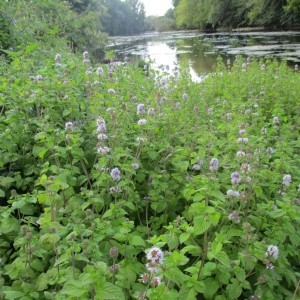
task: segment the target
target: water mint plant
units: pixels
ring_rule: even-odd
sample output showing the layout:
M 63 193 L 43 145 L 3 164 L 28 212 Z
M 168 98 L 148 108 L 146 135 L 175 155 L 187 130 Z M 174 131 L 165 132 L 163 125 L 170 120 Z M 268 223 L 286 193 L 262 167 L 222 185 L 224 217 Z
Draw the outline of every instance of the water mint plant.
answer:
M 297 299 L 299 292 L 299 187 L 299 139 L 297 130 L 300 118 L 298 73 L 282 62 L 267 59 L 247 60 L 239 56 L 228 64 L 219 61 L 217 71 L 207 76 L 201 83 L 193 82 L 183 66 L 174 78 L 167 69 L 156 70 L 149 61 L 147 73 L 133 63 L 100 65 L 85 51 L 83 56 L 70 52 L 69 47 L 54 47 L 45 52 L 40 44 L 40 51 L 22 51 L 21 55 L 1 60 L 0 101 L 1 146 L 0 175 L 0 255 L 1 259 L 0 270 L 1 298 L 8 299 L 154 299 Z

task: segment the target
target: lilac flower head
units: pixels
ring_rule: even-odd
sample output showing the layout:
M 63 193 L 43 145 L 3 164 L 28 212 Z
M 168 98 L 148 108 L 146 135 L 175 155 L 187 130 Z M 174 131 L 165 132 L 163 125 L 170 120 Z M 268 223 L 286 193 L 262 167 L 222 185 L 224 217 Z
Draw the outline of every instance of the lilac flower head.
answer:
M 154 115 L 155 113 L 155 112 L 154 108 L 149 108 L 148 111 L 148 115 Z
M 243 173 L 247 173 L 251 171 L 251 166 L 249 164 L 245 163 L 244 162 L 241 166 L 241 170 Z
M 110 173 L 111 176 L 114 181 L 120 181 L 121 177 L 121 173 L 119 169 L 120 168 L 115 167 L 117 168 L 113 168 Z
M 151 285 L 154 287 L 155 287 L 159 286 L 162 282 L 160 277 L 156 276 L 154 276 L 151 281 Z
M 188 99 L 188 94 L 186 93 L 184 93 L 182 97 L 183 97 L 184 100 Z
M 86 51 L 84 51 L 83 54 L 83 58 L 85 59 L 89 59 L 89 53 Z
M 273 258 L 278 259 L 279 254 L 279 250 L 277 246 L 271 245 L 269 245 L 266 253 L 265 254 L 266 256 L 273 257 Z
M 114 186 L 112 188 L 111 186 L 109 190 L 110 192 L 110 193 L 114 194 L 118 194 L 122 193 L 122 189 L 120 187 Z
M 232 173 L 231 176 L 231 183 L 234 184 L 239 184 L 241 180 L 240 174 L 236 171 Z
M 273 124 L 276 125 L 280 124 L 279 118 L 276 116 L 274 117 L 273 118 Z
M 163 251 L 159 248 L 158 247 L 154 247 L 147 251 L 146 252 L 146 257 L 148 261 L 154 263 L 158 264 L 162 264 L 163 262 L 164 255 Z
M 56 62 L 59 63 L 61 62 L 61 55 L 60 54 L 56 54 L 55 59 Z
M 138 104 L 137 108 L 137 112 L 138 116 L 140 114 L 145 114 L 146 113 L 145 106 L 144 104 Z
M 241 151 L 238 151 L 237 154 L 238 157 L 242 157 L 246 155 L 245 152 Z
M 71 122 L 66 122 L 65 125 L 65 130 L 68 131 L 73 131 L 74 127 L 73 123 Z
M 236 140 L 240 143 L 242 143 L 247 144 L 248 142 L 248 138 L 241 138 L 241 137 Z
M 115 94 L 116 93 L 114 89 L 110 88 L 109 90 L 108 88 L 108 93 L 113 94 Z
M 237 191 L 235 191 L 231 189 L 230 188 L 227 192 L 227 195 L 230 196 L 235 197 L 239 197 L 240 195 L 241 194 Z
M 226 116 L 227 120 L 231 120 L 232 118 L 232 113 L 228 112 L 230 113 L 226 113 Z
M 200 170 L 204 163 L 203 160 L 198 160 L 192 167 L 193 170 Z
M 106 134 L 102 133 L 101 133 L 97 136 L 98 140 L 102 141 L 100 140 L 107 140 L 108 138 L 108 136 Z
M 104 134 L 106 131 L 106 127 L 105 123 L 101 123 L 103 124 L 99 124 L 97 127 L 97 133 L 102 134 Z
M 261 134 L 265 135 L 266 133 L 267 135 L 267 129 L 266 128 L 262 128 L 261 130 Z
M 42 81 L 43 79 L 42 75 L 37 75 L 36 78 L 37 81 Z
M 102 76 L 104 72 L 102 67 L 98 67 L 96 70 L 96 74 L 99 76 Z
M 232 220 L 238 223 L 240 223 L 240 218 L 237 211 L 233 211 L 231 214 L 230 213 L 228 217 L 230 221 L 231 220 Z
M 139 164 L 137 163 L 132 163 L 131 165 L 134 170 L 140 169 L 139 168 Z
M 212 158 L 210 162 L 210 166 L 209 169 L 211 172 L 215 172 L 218 171 L 219 166 L 219 162 L 217 158 Z
M 136 140 L 138 142 L 143 143 L 147 141 L 147 138 L 141 137 L 137 137 Z
M 138 125 L 142 126 L 145 125 L 146 125 L 147 121 L 146 119 L 141 119 L 138 121 Z
M 283 177 L 282 184 L 288 187 L 288 185 L 289 187 L 292 181 L 292 179 L 291 175 L 287 174 L 286 173 Z
M 164 77 L 160 79 L 160 83 L 162 86 L 166 86 L 167 83 L 167 79 Z
M 106 155 L 110 152 L 110 148 L 105 146 L 99 146 L 97 149 L 98 154 Z

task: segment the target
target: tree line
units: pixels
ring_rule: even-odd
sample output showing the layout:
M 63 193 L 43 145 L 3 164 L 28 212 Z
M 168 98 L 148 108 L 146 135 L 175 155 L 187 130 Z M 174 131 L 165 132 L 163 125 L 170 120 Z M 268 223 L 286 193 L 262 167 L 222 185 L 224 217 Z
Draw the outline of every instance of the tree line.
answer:
M 81 51 L 88 49 L 95 55 L 99 57 L 103 56 L 108 35 L 130 35 L 140 33 L 146 31 L 145 14 L 144 4 L 138 0 L 36 0 L 2 0 L 0 3 L 0 49 L 20 49 L 25 45 L 36 42 L 42 42 L 53 45 L 59 41 L 65 41 L 75 51 Z
M 21 49 L 26 45 L 33 43 L 43 43 L 53 47 L 61 42 L 67 43 L 73 51 L 82 51 L 86 49 L 97 58 L 103 58 L 108 35 L 130 35 L 142 33 L 146 31 L 155 30 L 163 31 L 181 29 L 214 30 L 218 28 L 233 28 L 261 26 L 270 29 L 294 29 L 300 25 L 300 0 L 173 0 L 173 7 L 162 17 L 146 17 L 143 3 L 139 0 L 10 0 L 1 0 L 0 5 L 0 49 Z
M 289 29 L 300 25 L 300 0 L 173 0 L 174 10 L 174 17 L 176 25 L 178 29 L 206 29 L 229 28 L 252 27 L 257 26 L 269 29 Z

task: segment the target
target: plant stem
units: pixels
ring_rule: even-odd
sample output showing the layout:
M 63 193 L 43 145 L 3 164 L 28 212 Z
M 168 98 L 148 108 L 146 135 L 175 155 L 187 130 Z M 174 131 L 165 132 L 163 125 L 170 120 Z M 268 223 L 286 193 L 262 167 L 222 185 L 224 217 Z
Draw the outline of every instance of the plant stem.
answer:
M 299 279 L 296 287 L 294 292 L 292 300 L 296 300 L 297 293 L 299 289 L 300 283 L 300 279 Z

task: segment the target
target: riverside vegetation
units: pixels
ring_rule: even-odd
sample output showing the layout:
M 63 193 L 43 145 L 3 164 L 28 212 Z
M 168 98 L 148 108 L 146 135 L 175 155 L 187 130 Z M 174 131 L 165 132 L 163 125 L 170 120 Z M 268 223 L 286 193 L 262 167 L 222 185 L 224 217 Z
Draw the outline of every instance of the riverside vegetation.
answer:
M 238 56 L 234 62 L 218 62 L 217 70 L 200 83 L 193 82 L 183 66 L 171 71 L 166 65 L 158 70 L 151 69 L 151 61 L 143 68 L 126 63 L 97 64 L 84 52 L 82 58 L 59 45 L 45 52 L 39 44 L 32 44 L 17 52 L 5 51 L 6 57 L 1 58 L 0 97 L 1 154 L 0 165 L 0 235 L 0 299 L 187 299 L 299 299 L 300 259 L 299 247 L 300 205 L 300 160 L 299 156 L 300 90 L 298 69 L 292 70 L 285 63 L 271 60 L 247 60 Z

